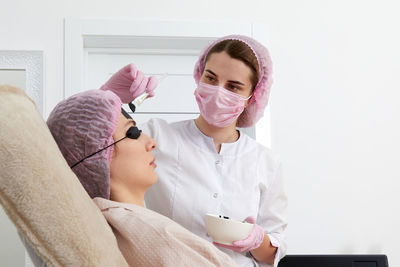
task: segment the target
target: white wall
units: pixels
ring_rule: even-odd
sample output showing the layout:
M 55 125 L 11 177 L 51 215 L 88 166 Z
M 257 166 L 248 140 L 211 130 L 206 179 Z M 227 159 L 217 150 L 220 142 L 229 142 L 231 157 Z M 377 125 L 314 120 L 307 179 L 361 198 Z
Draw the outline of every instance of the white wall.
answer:
M 400 183 L 400 158 L 398 154 L 400 147 L 400 106 L 400 83 L 398 76 L 400 69 L 400 44 L 398 7 L 394 1 L 333 1 L 328 4 L 324 1 L 292 1 L 292 6 L 275 11 L 285 17 L 279 19 L 280 24 L 273 27 L 271 42 L 275 65 L 275 83 L 271 105 L 272 119 L 272 146 L 284 157 L 287 189 L 290 199 L 290 226 L 288 230 L 290 252 L 315 253 L 388 253 L 391 266 L 400 266 L 400 261 L 398 240 L 400 235 L 399 195 Z
M 399 164 L 400 128 L 398 121 L 400 109 L 396 102 L 400 99 L 400 83 L 396 76 L 400 71 L 400 42 L 398 31 L 399 21 L 397 1 L 340 0 L 334 1 L 302 0 L 282 1 L 263 0 L 235 1 L 230 0 L 210 1 L 151 0 L 145 1 L 100 0 L 76 1 L 33 1 L 23 0 L 9 1 L 1 0 L 2 15 L 0 19 L 0 49 L 29 50 L 45 50 L 45 115 L 49 114 L 54 105 L 63 98 L 63 18 L 67 16 L 81 17 L 112 18 L 122 17 L 166 19 L 225 20 L 258 21 L 270 25 L 269 44 L 275 67 L 275 82 L 271 95 L 272 136 L 272 148 L 282 156 L 285 168 L 287 189 L 290 199 L 290 225 L 288 229 L 289 253 L 386 253 L 392 266 L 400 266 L 400 257 L 397 253 L 400 218 L 398 212 L 400 200 Z

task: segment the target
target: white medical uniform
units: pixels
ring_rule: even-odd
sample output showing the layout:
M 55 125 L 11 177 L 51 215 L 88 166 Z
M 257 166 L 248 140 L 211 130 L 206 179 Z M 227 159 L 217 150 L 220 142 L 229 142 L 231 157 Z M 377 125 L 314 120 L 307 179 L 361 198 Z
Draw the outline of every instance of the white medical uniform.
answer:
M 259 144 L 253 139 L 242 133 L 236 142 L 222 144 L 220 153 L 216 152 L 213 139 L 203 134 L 197 127 L 193 119 L 169 124 L 165 121 L 160 119 L 152 119 L 147 123 L 139 126 L 144 132 L 155 139 L 157 143 L 157 147 L 154 151 L 157 166 L 158 182 L 149 189 L 145 197 L 146 207 L 162 214 L 177 222 L 192 232 L 211 242 L 212 238 L 207 235 L 204 219 L 205 213 L 227 216 L 234 219 L 243 220 L 249 216 L 255 216 L 257 224 L 261 226 L 269 236 L 272 244 L 278 248 L 275 260 L 275 267 L 280 258 L 284 256 L 286 248 L 283 232 L 286 226 L 287 199 L 283 189 L 283 183 L 281 175 L 281 165 L 277 157 L 273 156 L 270 150 Z M 238 253 L 231 250 L 218 247 L 229 255 L 241 266 L 260 266 L 248 253 Z

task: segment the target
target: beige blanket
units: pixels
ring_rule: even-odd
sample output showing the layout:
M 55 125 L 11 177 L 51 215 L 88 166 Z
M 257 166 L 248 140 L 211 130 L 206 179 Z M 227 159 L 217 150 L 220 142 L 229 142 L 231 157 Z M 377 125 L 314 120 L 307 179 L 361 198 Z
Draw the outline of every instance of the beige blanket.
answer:
M 116 202 L 101 198 L 95 198 L 94 200 L 111 226 L 117 238 L 119 247 L 124 256 L 130 266 L 236 266 L 235 262 L 229 256 L 218 249 L 211 243 L 193 234 L 175 222 L 166 217 L 155 212 L 136 205 Z

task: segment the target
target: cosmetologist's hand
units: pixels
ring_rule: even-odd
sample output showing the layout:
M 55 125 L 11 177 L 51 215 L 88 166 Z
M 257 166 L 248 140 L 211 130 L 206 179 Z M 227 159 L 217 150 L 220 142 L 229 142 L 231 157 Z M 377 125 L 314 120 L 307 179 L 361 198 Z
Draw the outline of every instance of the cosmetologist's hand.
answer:
M 230 249 L 237 252 L 247 252 L 257 248 L 260 246 L 264 238 L 264 231 L 259 225 L 255 224 L 255 218 L 253 217 L 247 217 L 245 220 L 246 222 L 254 224 L 252 231 L 249 235 L 249 236 L 244 239 L 238 241 L 234 241 L 232 246 L 228 245 L 225 245 L 214 242 L 214 244 L 219 246 L 222 247 Z
M 99 89 L 104 90 L 109 90 L 113 92 L 118 95 L 123 103 L 129 103 L 139 96 L 145 92 L 149 94 L 148 98 L 154 96 L 154 90 L 158 83 L 156 77 L 153 76 L 147 77 L 139 70 L 136 67 L 133 63 L 127 65 L 112 75 L 112 77 Z

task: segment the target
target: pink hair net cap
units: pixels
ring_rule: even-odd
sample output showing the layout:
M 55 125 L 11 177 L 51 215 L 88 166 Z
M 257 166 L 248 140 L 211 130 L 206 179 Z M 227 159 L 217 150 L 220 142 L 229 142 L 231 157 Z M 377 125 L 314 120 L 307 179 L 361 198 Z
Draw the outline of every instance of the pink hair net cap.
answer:
M 117 125 L 122 104 L 120 98 L 114 93 L 110 91 L 96 90 L 92 90 L 74 95 L 65 100 L 61 101 L 52 111 L 47 121 L 47 124 L 60 150 L 70 166 L 87 156 L 113 143 L 114 141 L 112 136 Z M 113 146 L 110 147 L 86 159 L 77 165 L 72 169 L 91 198 L 98 197 L 110 199 L 110 164 L 113 151 Z
M 208 46 L 203 49 L 195 65 L 194 72 L 194 78 L 197 84 L 198 84 L 204 70 L 207 55 L 211 48 L 218 43 L 225 40 L 237 40 L 243 42 L 249 46 L 254 53 L 258 61 L 259 69 L 259 79 L 248 105 L 239 117 L 237 124 L 238 127 L 251 127 L 263 116 L 265 108 L 267 105 L 272 83 L 272 62 L 267 48 L 254 39 L 243 35 L 230 35 L 218 39 L 209 44 Z

